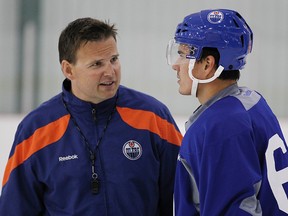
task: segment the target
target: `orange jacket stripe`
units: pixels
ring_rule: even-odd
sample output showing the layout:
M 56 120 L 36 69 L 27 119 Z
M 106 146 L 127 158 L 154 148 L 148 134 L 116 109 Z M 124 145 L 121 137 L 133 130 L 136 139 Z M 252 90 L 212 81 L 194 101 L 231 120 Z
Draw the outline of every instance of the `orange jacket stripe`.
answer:
M 158 135 L 163 139 L 175 145 L 180 146 L 181 144 L 182 138 L 183 138 L 181 133 L 177 130 L 173 124 L 162 118 L 158 116 L 154 113 L 150 111 L 138 110 L 125 107 L 117 107 L 117 111 L 118 111 L 123 121 L 124 121 L 129 125 L 135 128 L 140 129 L 148 130 Z M 141 121 L 138 119 L 146 119 L 146 121 Z
M 15 149 L 14 154 L 9 158 L 4 174 L 2 186 L 6 184 L 12 171 L 20 165 L 32 155 L 38 151 L 49 145 L 54 143 L 60 139 L 66 131 L 70 117 L 70 115 L 66 115 L 53 122 L 49 123 L 49 124 L 37 129 L 32 136 L 18 144 Z

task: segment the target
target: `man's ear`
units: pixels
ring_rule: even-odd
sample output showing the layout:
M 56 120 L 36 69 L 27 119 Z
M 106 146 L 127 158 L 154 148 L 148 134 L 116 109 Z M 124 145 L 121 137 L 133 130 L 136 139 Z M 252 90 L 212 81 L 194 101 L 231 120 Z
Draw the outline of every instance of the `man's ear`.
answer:
M 208 55 L 205 59 L 205 69 L 204 67 L 205 71 L 207 71 L 209 74 L 215 67 L 215 59 L 212 55 Z
M 67 79 L 72 80 L 73 80 L 73 71 L 72 64 L 70 63 L 66 60 L 62 60 L 61 64 L 61 68 L 62 72 Z

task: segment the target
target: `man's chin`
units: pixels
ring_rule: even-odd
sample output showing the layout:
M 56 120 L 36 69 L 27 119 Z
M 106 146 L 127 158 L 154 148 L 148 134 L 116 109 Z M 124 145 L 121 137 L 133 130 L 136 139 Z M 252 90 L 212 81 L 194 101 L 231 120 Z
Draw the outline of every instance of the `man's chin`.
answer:
M 182 95 L 187 95 L 187 96 L 191 95 L 191 91 L 184 91 L 180 89 L 179 88 L 179 93 Z

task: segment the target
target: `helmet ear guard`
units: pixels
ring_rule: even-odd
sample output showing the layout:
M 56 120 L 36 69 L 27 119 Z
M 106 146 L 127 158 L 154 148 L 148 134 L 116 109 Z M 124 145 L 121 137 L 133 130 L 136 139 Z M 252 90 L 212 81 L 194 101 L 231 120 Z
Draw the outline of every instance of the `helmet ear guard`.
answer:
M 178 24 L 174 38 L 177 44 L 184 44 L 197 47 L 197 53 L 193 56 L 196 60 L 200 59 L 203 47 L 217 48 L 220 54 L 219 64 L 226 70 L 238 70 L 243 68 L 246 63 L 246 55 L 251 52 L 253 43 L 253 34 L 251 29 L 241 15 L 235 11 L 224 9 L 219 9 L 217 10 L 206 10 L 186 16 L 182 23 Z

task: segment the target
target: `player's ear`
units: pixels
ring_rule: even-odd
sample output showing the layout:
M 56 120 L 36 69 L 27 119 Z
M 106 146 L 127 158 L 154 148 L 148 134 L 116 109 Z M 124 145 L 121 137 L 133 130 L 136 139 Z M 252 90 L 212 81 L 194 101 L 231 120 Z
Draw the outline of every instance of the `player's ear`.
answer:
M 208 55 L 204 60 L 204 70 L 208 73 L 210 73 L 215 67 L 215 59 L 212 55 Z
M 66 60 L 62 60 L 61 64 L 61 68 L 62 72 L 67 79 L 72 80 L 73 80 L 73 65 Z

